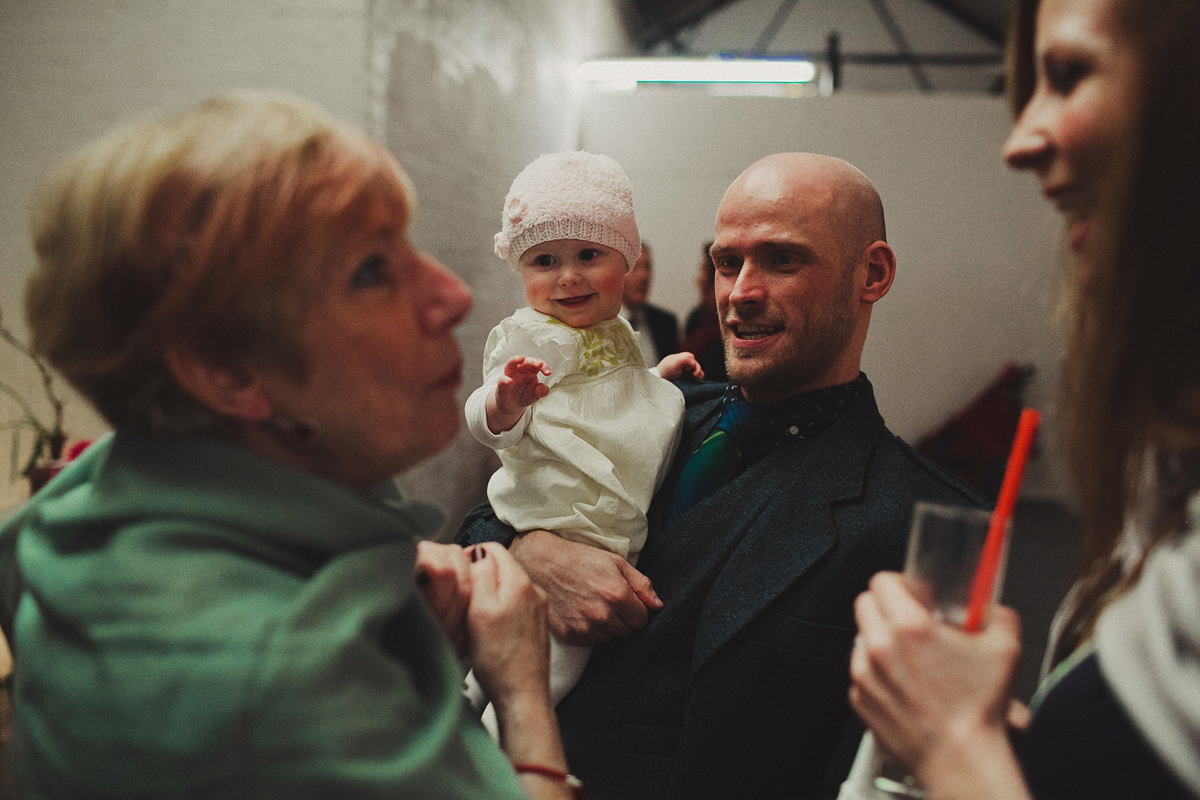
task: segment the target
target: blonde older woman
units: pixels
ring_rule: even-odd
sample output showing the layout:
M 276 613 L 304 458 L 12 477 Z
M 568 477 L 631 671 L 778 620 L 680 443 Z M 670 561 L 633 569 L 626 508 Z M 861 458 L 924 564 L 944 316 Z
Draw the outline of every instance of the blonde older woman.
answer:
M 471 306 L 467 287 L 405 238 L 413 202 L 406 176 L 382 148 L 313 107 L 294 99 L 238 95 L 215 99 L 174 120 L 134 125 L 90 146 L 64 164 L 41 197 L 34 220 L 38 265 L 29 281 L 26 308 L 35 348 L 95 405 L 115 430 L 38 494 L 3 533 L 16 539 L 24 588 L 15 622 L 19 779 L 27 797 L 317 798 L 502 797 L 571 795 L 547 687 L 545 601 L 501 547 L 463 549 L 420 542 L 437 525 L 435 509 L 400 498 L 388 479 L 442 449 L 457 432 L 461 357 L 452 332 Z M 464 718 L 457 648 L 470 659 L 500 711 L 503 745 L 521 777 L 477 724 Z

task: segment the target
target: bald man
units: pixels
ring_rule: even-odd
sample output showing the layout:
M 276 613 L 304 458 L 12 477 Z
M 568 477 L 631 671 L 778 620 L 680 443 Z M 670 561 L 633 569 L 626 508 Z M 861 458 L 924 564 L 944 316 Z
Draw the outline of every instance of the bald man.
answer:
M 901 567 L 913 504 L 920 500 L 982 507 L 980 495 L 926 461 L 886 429 L 860 362 L 874 305 L 890 291 L 897 262 L 886 240 L 882 202 L 867 177 L 845 161 L 820 155 L 790 153 L 768 156 L 749 167 L 730 185 L 718 209 L 712 255 L 729 384 L 681 384 L 687 403 L 684 437 L 675 463 L 649 510 L 650 534 L 635 571 L 619 557 L 536 530 L 515 537 L 480 510 L 467 522 L 461 542 L 501 538 L 549 595 L 552 631 L 563 639 L 600 642 L 579 685 L 557 706 L 570 765 L 599 800 L 833 797 L 848 768 L 861 731 L 847 709 L 848 659 L 855 632 L 852 602 L 875 571 Z M 734 432 L 738 461 L 734 477 L 697 501 L 693 455 L 718 427 L 734 417 L 754 419 L 750 432 Z

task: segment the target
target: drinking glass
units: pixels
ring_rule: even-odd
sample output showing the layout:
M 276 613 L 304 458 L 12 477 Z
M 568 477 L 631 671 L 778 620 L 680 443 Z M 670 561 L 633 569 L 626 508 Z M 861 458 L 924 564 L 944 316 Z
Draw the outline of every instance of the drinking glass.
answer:
M 980 509 L 923 502 L 918 502 L 915 506 L 904 571 L 910 589 L 931 611 L 936 618 L 950 624 L 961 626 L 965 620 L 972 586 L 991 522 L 991 513 Z M 869 731 L 864 737 L 851 772 L 839 795 L 840 800 L 892 800 L 896 798 L 924 798 L 926 794 L 904 768 L 876 746 L 872 735 Z M 998 564 L 991 601 L 995 601 L 1002 585 L 1007 553 L 1008 536 L 1004 536 L 1005 546 Z

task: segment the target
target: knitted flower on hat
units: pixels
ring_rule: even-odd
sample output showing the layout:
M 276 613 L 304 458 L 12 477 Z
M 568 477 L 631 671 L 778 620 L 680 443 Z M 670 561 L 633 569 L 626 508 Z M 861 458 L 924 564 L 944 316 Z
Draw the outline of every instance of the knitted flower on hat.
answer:
M 543 155 L 528 165 L 514 180 L 505 201 L 501 231 L 495 235 L 495 252 L 516 268 L 522 255 L 530 248 L 545 242 L 563 239 L 581 240 L 611 247 L 621 253 L 630 269 L 641 253 L 641 242 L 634 216 L 631 185 L 622 168 L 611 157 L 582 151 Z

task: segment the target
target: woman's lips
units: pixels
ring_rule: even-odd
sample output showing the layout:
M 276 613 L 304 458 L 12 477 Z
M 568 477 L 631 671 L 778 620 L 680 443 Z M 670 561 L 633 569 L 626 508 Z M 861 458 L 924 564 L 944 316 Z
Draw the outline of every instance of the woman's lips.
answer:
M 462 382 L 462 363 L 460 362 L 449 372 L 442 378 L 434 384 L 434 388 L 438 390 L 448 389 L 456 391 Z
M 1090 205 L 1087 201 L 1087 195 L 1082 193 L 1077 185 L 1060 185 L 1044 187 L 1043 192 L 1045 197 L 1053 203 L 1066 220 L 1068 233 L 1068 244 L 1071 250 L 1079 252 L 1090 228 L 1091 215 L 1089 211 Z

